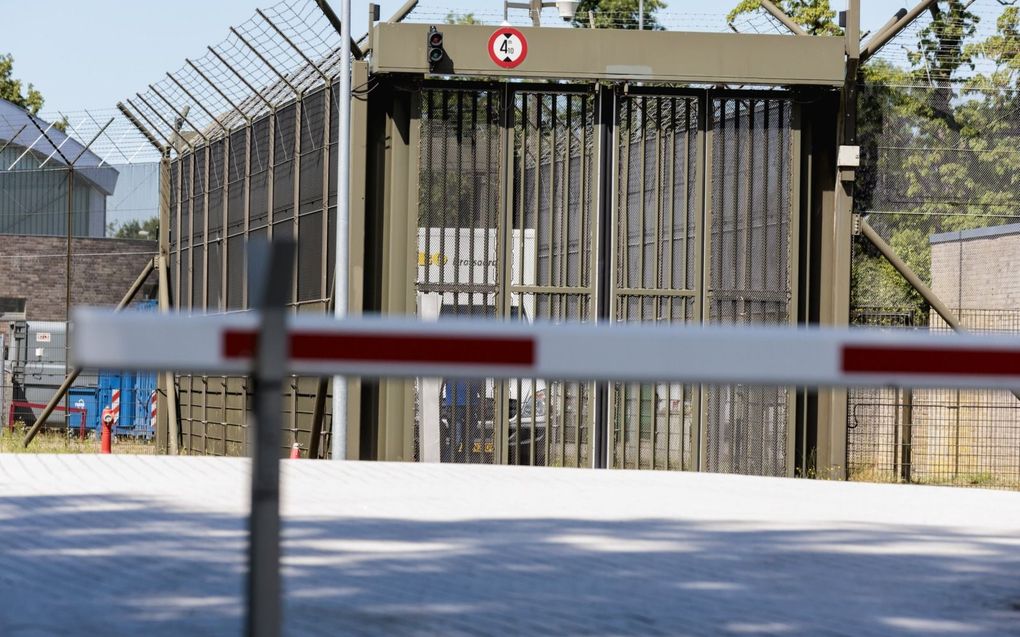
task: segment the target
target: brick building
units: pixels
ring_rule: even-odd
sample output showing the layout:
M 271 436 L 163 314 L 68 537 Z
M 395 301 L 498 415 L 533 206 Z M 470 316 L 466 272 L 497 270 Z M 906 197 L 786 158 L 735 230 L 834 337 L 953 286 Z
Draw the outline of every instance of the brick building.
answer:
M 1020 239 L 1020 223 L 937 234 L 931 237 L 931 277 L 933 291 L 952 308 L 966 310 L 1020 311 Z
M 913 476 L 920 481 L 953 481 L 966 484 L 1000 483 L 1013 486 L 1020 459 L 1020 405 L 1016 396 L 1007 391 L 926 389 L 913 392 Z M 932 289 L 956 314 L 964 328 L 971 332 L 1020 334 L 1020 231 L 1020 223 L 937 234 L 930 237 Z M 935 312 L 931 312 L 931 329 L 946 334 L 949 328 Z
M 146 265 L 157 252 L 157 242 L 151 241 L 77 237 L 72 239 L 70 278 L 67 269 L 67 240 L 63 237 L 31 235 L 0 235 L 0 337 L 6 351 L 0 352 L 0 416 L 13 415 L 13 421 L 34 422 L 39 409 L 30 405 L 47 402 L 62 381 L 66 371 L 64 327 L 68 289 L 72 307 L 82 305 L 111 306 L 118 304 Z M 90 371 L 77 379 L 63 408 L 86 401 L 92 403 L 91 412 L 96 413 L 98 374 Z M 136 296 L 136 300 L 156 298 L 157 276 L 150 274 L 147 282 Z M 57 411 L 47 420 L 50 425 L 67 426 L 66 413 Z M 22 401 L 17 409 L 8 411 L 11 401 Z
M 0 332 L 12 320 L 25 319 L 31 321 L 65 321 L 67 285 L 66 249 L 67 243 L 65 237 L 10 235 L 0 235 Z M 140 273 L 146 262 L 158 252 L 156 241 L 95 238 L 73 238 L 70 283 L 72 305 L 116 305 Z M 155 275 L 151 275 L 137 298 L 155 298 L 157 281 Z

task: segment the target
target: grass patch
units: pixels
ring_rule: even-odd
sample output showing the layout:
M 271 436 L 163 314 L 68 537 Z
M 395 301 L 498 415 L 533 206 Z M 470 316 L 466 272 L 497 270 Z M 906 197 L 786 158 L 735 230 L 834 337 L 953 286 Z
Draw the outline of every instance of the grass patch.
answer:
M 54 429 L 41 431 L 26 449 L 22 443 L 26 429 L 16 423 L 13 431 L 5 427 L 0 428 L 0 453 L 70 454 L 99 454 L 101 442 L 90 433 L 86 439 L 79 439 L 77 429 L 73 433 Z M 113 454 L 155 454 L 155 446 L 152 442 L 126 437 L 114 437 L 112 448 Z

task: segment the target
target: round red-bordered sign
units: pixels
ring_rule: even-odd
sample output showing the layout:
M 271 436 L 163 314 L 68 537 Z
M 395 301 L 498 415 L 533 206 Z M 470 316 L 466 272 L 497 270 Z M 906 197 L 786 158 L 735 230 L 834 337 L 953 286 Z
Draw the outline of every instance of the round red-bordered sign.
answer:
M 503 68 L 514 68 L 523 62 L 526 58 L 528 49 L 526 39 L 522 32 L 515 28 L 509 27 L 501 27 L 491 35 L 488 45 L 489 58 L 497 65 Z

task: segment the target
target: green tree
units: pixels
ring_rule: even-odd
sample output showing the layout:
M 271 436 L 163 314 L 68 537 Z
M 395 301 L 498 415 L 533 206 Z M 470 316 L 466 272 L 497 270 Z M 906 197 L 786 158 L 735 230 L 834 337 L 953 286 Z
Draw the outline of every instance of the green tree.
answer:
M 940 118 L 953 130 L 959 129 L 952 103 L 953 93 L 952 82 L 961 70 L 973 70 L 975 53 L 972 46 L 966 45 L 967 40 L 975 34 L 978 17 L 966 9 L 971 4 L 962 0 L 949 0 L 943 2 L 945 9 L 938 2 L 930 6 L 931 21 L 919 32 L 917 48 L 908 54 L 908 58 L 914 67 L 912 75 L 915 81 L 929 84 L 934 90 L 928 105 L 930 116 Z
M 157 216 L 140 222 L 137 220 L 132 220 L 122 225 L 115 223 L 108 224 L 108 234 L 112 234 L 115 238 L 126 239 L 135 239 L 158 240 L 159 222 Z
M 640 15 L 639 0 L 581 0 L 578 6 L 572 24 L 576 27 L 589 27 L 589 11 L 594 14 L 594 21 L 596 28 L 638 29 Z M 644 0 L 644 29 L 649 30 L 664 30 L 658 22 L 655 15 L 659 10 L 665 7 L 663 0 Z
M 809 35 L 842 35 L 843 31 L 836 22 L 836 13 L 830 6 L 829 0 L 777 0 L 773 3 L 795 22 L 804 28 Z M 730 23 L 741 15 L 762 10 L 760 0 L 741 0 L 737 6 L 728 14 L 727 19 Z
M 14 57 L 9 54 L 0 54 L 0 98 L 7 100 L 25 109 L 33 115 L 37 114 L 44 104 L 44 97 L 31 83 L 24 87 L 22 81 L 13 77 L 13 71 Z
M 997 19 L 995 33 L 976 40 L 977 17 L 965 10 L 970 3 L 960 0 L 944 0 L 931 8 L 931 20 L 919 31 L 906 68 L 898 68 L 876 59 L 864 67 L 859 114 L 862 161 L 855 198 L 859 211 L 898 210 L 904 214 L 871 215 L 870 222 L 921 278 L 931 283 L 931 235 L 993 225 L 1020 218 L 1020 158 L 1015 150 L 1020 147 L 1020 14 L 1018 7 L 1005 7 Z M 853 303 L 860 305 L 881 305 L 913 308 L 924 322 L 928 307 L 866 241 L 857 244 Z
M 458 14 L 451 11 L 446 15 L 445 20 L 446 24 L 455 24 L 476 25 L 483 23 L 475 17 L 474 13 Z

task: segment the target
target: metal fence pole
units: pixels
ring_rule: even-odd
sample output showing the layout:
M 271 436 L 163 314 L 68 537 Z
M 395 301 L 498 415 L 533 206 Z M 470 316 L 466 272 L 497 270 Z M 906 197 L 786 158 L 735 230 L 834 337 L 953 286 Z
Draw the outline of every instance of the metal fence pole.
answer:
M 900 477 L 907 483 L 911 482 L 912 448 L 913 404 L 914 393 L 912 389 L 908 388 L 903 390 L 902 412 L 903 410 L 902 423 L 900 473 Z
M 279 472 L 283 380 L 287 356 L 287 314 L 286 305 L 290 292 L 295 244 L 291 241 L 279 240 L 271 243 L 263 242 L 249 244 L 249 275 L 255 284 L 256 301 L 253 305 L 260 313 L 260 323 L 255 352 L 255 367 L 252 375 L 254 400 L 253 412 L 255 443 L 252 448 L 251 483 L 251 508 L 249 526 L 247 621 L 246 634 L 253 637 L 274 637 L 280 634 L 282 624 L 281 611 L 280 555 Z
M 334 312 L 337 319 L 345 319 L 348 309 L 348 266 L 349 204 L 350 119 L 351 93 L 350 0 L 341 0 L 341 67 L 339 81 L 338 110 L 337 213 L 335 245 L 334 302 Z M 347 456 L 347 393 L 346 378 L 337 375 L 333 381 L 332 406 L 332 459 L 345 460 Z

